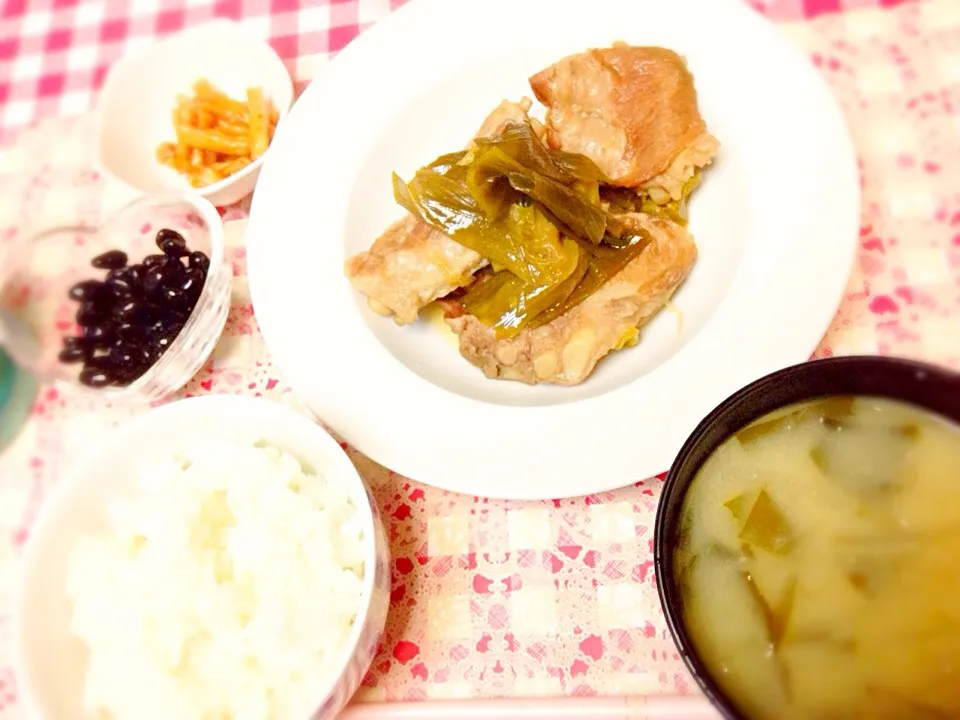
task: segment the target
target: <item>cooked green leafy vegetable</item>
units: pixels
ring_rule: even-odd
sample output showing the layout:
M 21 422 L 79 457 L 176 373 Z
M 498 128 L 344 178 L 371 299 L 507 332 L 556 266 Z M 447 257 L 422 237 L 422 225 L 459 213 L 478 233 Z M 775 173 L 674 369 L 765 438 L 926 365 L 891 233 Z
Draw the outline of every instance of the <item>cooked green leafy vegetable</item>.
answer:
M 522 123 L 508 123 L 500 135 L 490 138 L 481 138 L 474 141 L 478 149 L 485 149 L 495 147 L 522 166 L 531 171 L 565 184 L 581 181 L 606 182 L 606 178 L 597 165 L 589 158 L 583 155 L 546 149 L 528 121 Z
M 743 521 L 746 513 L 750 506 L 748 505 L 746 493 L 742 493 L 726 501 L 724 505 L 731 513 L 735 521 L 739 523 Z
M 831 396 L 823 399 L 812 408 L 819 416 L 822 423 L 826 426 L 834 429 L 838 429 L 846 423 L 853 411 L 854 398 L 850 396 Z
M 500 270 L 474 284 L 461 299 L 466 311 L 496 330 L 499 337 L 513 337 L 532 319 L 548 308 L 566 299 L 578 284 L 587 270 L 588 258 L 576 241 L 568 238 L 561 239 L 557 230 L 536 206 L 512 205 L 509 212 L 513 227 L 537 234 L 539 243 L 529 243 L 541 253 L 533 262 L 539 269 L 538 276 L 528 282 L 506 270 Z M 544 257 L 548 253 L 552 254 L 551 258 Z
M 623 247 L 616 248 L 603 244 L 593 249 L 586 271 L 578 285 L 568 297 L 544 311 L 530 322 L 530 327 L 539 327 L 548 323 L 577 306 L 623 269 L 649 245 L 651 238 L 644 230 L 631 236 Z
M 462 178 L 466 170 L 466 167 L 463 162 L 467 155 L 467 151 L 459 151 L 440 156 L 427 166 L 427 168 L 439 174 L 444 175 L 452 174 L 453 176 Z
M 524 327 L 540 327 L 582 302 L 641 253 L 651 239 L 620 222 L 601 199 L 607 177 L 587 156 L 547 148 L 528 122 L 508 124 L 498 136 L 476 139 L 467 150 L 442 155 L 420 170 L 407 182 L 393 175 L 394 196 L 398 203 L 416 217 L 484 257 L 491 264 L 460 299 L 466 311 L 496 330 L 499 337 L 512 337 Z
M 779 648 L 785 636 L 792 615 L 796 591 L 796 579 L 792 578 L 787 585 L 779 605 L 775 605 L 768 601 L 760 590 L 750 572 L 742 571 L 741 576 L 758 608 L 763 619 L 768 638 L 773 649 Z
M 469 190 L 466 180 L 440 174 L 428 169 L 420 169 L 409 183 L 404 183 L 397 175 L 393 176 L 394 194 L 398 203 L 428 224 L 443 231 L 456 241 L 480 254 L 496 266 L 506 269 L 528 282 L 532 282 L 539 271 L 528 262 L 528 256 L 534 249 L 522 244 L 522 240 L 530 240 L 530 234 L 524 234 L 522 238 L 516 237 L 516 230 L 507 223 L 499 223 L 489 218 Z
M 739 533 L 738 538 L 770 552 L 782 554 L 788 551 L 794 540 L 794 536 L 786 519 L 776 504 L 765 490 L 761 490 L 758 495 Z
M 546 174 L 523 164 L 520 160 L 511 156 L 500 146 L 491 141 L 474 152 L 467 178 L 479 176 L 487 186 L 498 180 L 505 180 L 514 191 L 525 195 L 541 205 L 555 217 L 576 237 L 596 243 L 602 240 L 606 230 L 606 215 L 599 205 L 590 203 L 583 194 Z M 591 176 L 584 178 L 572 178 L 569 182 L 590 181 Z

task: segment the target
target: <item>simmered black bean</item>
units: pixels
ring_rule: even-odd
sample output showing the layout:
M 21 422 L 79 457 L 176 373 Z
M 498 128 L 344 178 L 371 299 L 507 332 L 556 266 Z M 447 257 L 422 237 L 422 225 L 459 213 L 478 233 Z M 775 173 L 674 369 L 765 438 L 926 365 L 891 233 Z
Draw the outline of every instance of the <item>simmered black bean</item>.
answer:
M 164 270 L 162 265 L 155 265 L 147 270 L 141 282 L 141 287 L 143 294 L 147 297 L 152 297 L 157 293 L 162 290 L 164 283 Z
M 195 251 L 189 254 L 189 264 L 191 268 L 196 268 L 202 270 L 205 274 L 208 269 L 210 264 L 208 256 L 204 253 L 200 251 Z
M 155 346 L 162 351 L 168 349 L 175 339 L 178 333 L 180 328 L 171 328 L 167 333 L 156 339 Z
M 177 287 L 172 287 L 168 286 L 164 291 L 163 299 L 173 307 L 181 306 L 185 303 L 186 299 L 185 293 Z
M 65 363 L 73 363 L 82 362 L 86 360 L 88 356 L 87 350 L 78 347 L 76 348 L 64 348 L 58 355 L 58 361 Z
M 135 292 L 139 293 L 142 282 L 146 269 L 140 264 L 136 264 L 127 268 L 127 277 L 134 291 Z
M 141 327 L 131 323 L 123 323 L 117 327 L 115 332 L 116 342 L 133 345 L 140 343 L 144 339 L 145 331 Z
M 122 305 L 118 305 L 114 311 L 114 317 L 122 323 L 127 323 L 135 319 L 137 312 L 141 306 L 137 301 L 132 298 Z
M 187 271 L 181 259 L 172 257 L 167 259 L 165 263 L 161 266 L 163 273 L 163 284 L 169 286 L 175 286 L 180 284 L 186 275 Z
M 126 266 L 128 259 L 127 254 L 119 250 L 109 250 L 97 256 L 91 261 L 91 265 L 95 268 L 100 269 L 118 269 Z
M 114 335 L 114 324 L 109 321 L 105 321 L 100 324 L 94 325 L 86 325 L 82 326 L 83 336 L 91 346 L 100 347 L 105 347 L 109 345 Z
M 135 309 L 131 317 L 130 322 L 138 327 L 143 329 L 148 332 L 151 325 L 156 321 L 157 315 L 157 310 L 152 306 L 145 304 L 140 304 Z
M 72 350 L 81 349 L 86 351 L 90 348 L 90 343 L 87 339 L 83 337 L 70 336 L 63 339 L 63 348 L 66 350 Z
M 201 293 L 205 280 L 205 273 L 198 268 L 192 267 L 186 271 L 180 286 L 180 290 L 195 303 Z
M 91 298 L 99 290 L 102 285 L 100 281 L 91 279 L 79 282 L 72 286 L 68 292 L 68 296 L 73 300 L 78 301 L 83 301 Z
M 200 251 L 190 252 L 182 235 L 173 230 L 163 229 L 157 233 L 156 244 L 164 253 L 148 255 L 142 262 L 128 265 L 128 256 L 120 250 L 109 251 L 93 259 L 94 266 L 108 271 L 103 281 L 92 279 L 78 283 L 69 290 L 70 297 L 80 303 L 76 319 L 81 327 L 81 336 L 65 339 L 59 358 L 64 363 L 85 363 L 79 377 L 81 382 L 92 387 L 125 386 L 142 376 L 172 344 L 187 322 L 200 296 L 209 269 L 209 258 Z
M 156 244 L 166 256 L 171 257 L 178 258 L 188 254 L 185 240 L 181 234 L 171 229 L 162 229 L 157 233 L 156 240 Z
M 110 385 L 114 379 L 114 375 L 106 369 L 93 365 L 88 364 L 80 371 L 79 380 L 82 384 L 95 388 L 101 388 Z
M 84 326 L 89 326 L 99 322 L 105 318 L 103 308 L 91 300 L 82 303 L 76 314 L 76 320 L 79 325 Z

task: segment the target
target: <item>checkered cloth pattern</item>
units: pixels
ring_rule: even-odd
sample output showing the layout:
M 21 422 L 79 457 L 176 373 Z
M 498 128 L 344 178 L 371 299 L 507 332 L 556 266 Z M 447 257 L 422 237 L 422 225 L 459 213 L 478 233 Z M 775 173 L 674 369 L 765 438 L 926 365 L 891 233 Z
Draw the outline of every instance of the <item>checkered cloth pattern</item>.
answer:
M 218 17 L 240 20 L 253 32 L 268 40 L 286 64 L 300 89 L 308 82 L 318 67 L 372 23 L 402 4 L 404 0 L 218 0 L 211 2 L 188 2 L 184 0 L 4 0 L 0 21 L 0 141 L 9 140 L 12 132 L 39 119 L 77 115 L 90 111 L 109 66 L 120 57 L 175 31 Z M 868 6 L 896 4 L 890 0 L 753 0 L 753 5 L 777 21 L 793 21 Z
M 652 524 L 660 483 L 656 477 L 608 494 L 549 502 L 504 502 L 447 494 L 396 475 L 348 449 L 381 508 L 392 552 L 392 608 L 381 649 L 359 695 L 359 700 L 423 700 L 477 696 L 634 695 L 663 696 L 697 692 L 674 648 L 658 606 L 651 559 Z M 816 355 L 863 353 L 898 354 L 960 367 L 960 194 L 960 1 L 932 0 L 902 4 L 871 0 L 754 0 L 754 6 L 783 24 L 791 38 L 810 55 L 845 110 L 861 160 L 863 199 L 860 251 L 844 300 Z M 353 0 L 307 8 L 290 1 L 225 0 L 193 8 L 163 0 L 89 3 L 6 0 L 0 20 L 0 128 L 10 133 L 40 118 L 88 113 L 109 62 L 155 37 L 215 16 L 237 17 L 269 38 L 299 82 L 307 81 L 319 66 L 366 26 L 396 6 L 389 0 Z M 102 410 L 93 415 L 53 388 L 42 391 L 21 438 L 0 457 L 0 719 L 17 720 L 25 716 L 10 667 L 10 604 L 22 546 L 50 485 L 94 438 L 125 417 Z M 230 236 L 227 253 L 235 272 L 233 303 L 225 332 L 212 361 L 183 392 L 257 394 L 298 405 L 272 367 L 258 332 L 246 282 L 242 236 Z M 88 117 L 23 133 L 3 158 L 6 169 L 43 161 L 64 168 L 81 155 Z M 0 232 L 19 215 L 0 191 Z M 243 209 L 227 211 L 228 229 L 241 226 Z M 46 210 L 57 213 L 66 199 L 52 192 Z

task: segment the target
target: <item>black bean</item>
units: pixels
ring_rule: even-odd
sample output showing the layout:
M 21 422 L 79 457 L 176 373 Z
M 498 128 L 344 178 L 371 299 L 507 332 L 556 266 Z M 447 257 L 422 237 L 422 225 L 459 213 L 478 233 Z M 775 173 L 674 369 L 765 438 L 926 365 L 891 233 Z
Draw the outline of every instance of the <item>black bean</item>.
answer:
M 93 364 L 87 363 L 79 375 L 79 382 L 90 387 L 99 388 L 104 387 L 112 383 L 115 375 L 106 368 L 101 367 L 100 364 Z
M 138 359 L 138 355 L 135 349 L 124 345 L 119 346 L 114 346 L 106 357 L 105 366 L 120 372 L 114 374 L 123 374 L 123 371 L 136 364 Z
M 97 256 L 91 261 L 91 265 L 95 268 L 100 269 L 118 269 L 126 266 L 128 259 L 127 254 L 119 250 L 110 250 Z
M 165 352 L 172 344 L 178 335 L 182 327 L 178 328 L 171 328 L 162 335 L 157 338 L 154 345 L 162 352 Z
M 161 246 L 161 248 L 168 258 L 180 258 L 187 255 L 187 251 L 185 247 L 177 243 L 171 239 L 166 239 Z
M 178 258 L 188 254 L 185 240 L 181 234 L 173 230 L 164 228 L 157 232 L 156 243 L 163 253 L 169 257 L 173 257 Z
M 155 308 L 144 304 L 139 304 L 133 313 L 129 321 L 132 324 L 140 328 L 147 330 L 152 324 L 156 322 L 157 317 Z
M 154 265 L 146 272 L 141 281 L 141 288 L 145 296 L 149 297 L 153 297 L 157 292 L 161 290 L 164 284 L 164 266 L 160 265 Z
M 190 268 L 194 268 L 202 270 L 205 274 L 208 269 L 210 263 L 208 255 L 200 251 L 195 251 L 189 254 L 189 264 Z
M 142 367 L 144 372 L 155 360 L 152 349 L 148 346 L 138 345 L 138 346 L 131 348 L 138 366 Z
M 107 358 L 108 365 L 113 368 L 117 384 L 128 384 L 142 375 L 152 365 L 154 358 L 150 347 L 129 345 L 127 346 L 114 346 Z
M 205 280 L 204 272 L 197 268 L 191 267 L 186 273 L 180 288 L 187 297 L 191 299 L 191 304 L 195 304 L 201 293 Z
M 89 341 L 82 337 L 74 336 L 68 336 L 63 338 L 63 345 L 64 349 L 83 349 L 85 350 L 89 348 Z
M 163 263 L 166 259 L 166 255 L 160 254 L 152 254 L 145 257 L 142 264 L 145 268 L 149 268 Z
M 72 299 L 78 301 L 83 301 L 92 298 L 100 288 L 102 284 L 100 281 L 91 279 L 79 282 L 72 286 L 68 292 L 68 296 Z
M 163 273 L 163 284 L 167 286 L 178 286 L 182 283 L 187 271 L 180 258 L 168 258 L 162 267 Z
M 110 345 L 115 337 L 115 325 L 109 321 L 105 321 L 98 324 L 83 327 L 83 336 L 88 343 L 90 347 L 106 347 Z
M 174 308 L 180 307 L 185 304 L 186 297 L 183 291 L 176 287 L 168 287 L 165 288 L 163 296 L 164 301 L 170 306 Z
M 142 342 L 144 338 L 144 328 L 131 323 L 122 323 L 116 329 L 115 334 L 116 342 L 119 342 L 134 346 Z
M 104 283 L 90 296 L 90 301 L 100 309 L 104 315 L 109 315 L 113 305 L 117 302 L 118 294 L 123 292 L 113 286 Z
M 164 319 L 164 315 L 157 313 L 153 323 L 145 329 L 145 339 L 152 342 L 163 333 L 167 331 L 168 327 Z
M 75 363 L 84 361 L 88 358 L 88 353 L 86 349 L 78 347 L 74 348 L 64 348 L 58 355 L 58 360 L 63 363 Z
M 85 327 L 97 324 L 105 318 L 103 309 L 99 304 L 91 300 L 82 303 L 75 316 L 78 324 Z
M 131 298 L 121 305 L 119 304 L 116 306 L 113 314 L 114 318 L 118 320 L 122 323 L 128 323 L 135 319 L 137 312 L 141 306 L 137 300 Z
M 140 263 L 135 265 L 132 265 L 127 268 L 127 277 L 134 293 L 139 293 L 146 270 Z
M 129 270 L 126 268 L 112 270 L 108 273 L 105 282 L 106 285 L 111 288 L 114 292 L 121 291 L 129 293 L 133 291 L 134 285 L 131 278 Z
M 110 286 L 104 296 L 102 303 L 107 315 L 113 315 L 117 308 L 137 299 L 132 289 L 128 289 L 123 287 Z
M 164 239 L 172 239 L 184 246 L 186 245 L 185 240 L 179 232 L 169 228 L 162 228 L 157 232 L 156 241 L 158 246 Z

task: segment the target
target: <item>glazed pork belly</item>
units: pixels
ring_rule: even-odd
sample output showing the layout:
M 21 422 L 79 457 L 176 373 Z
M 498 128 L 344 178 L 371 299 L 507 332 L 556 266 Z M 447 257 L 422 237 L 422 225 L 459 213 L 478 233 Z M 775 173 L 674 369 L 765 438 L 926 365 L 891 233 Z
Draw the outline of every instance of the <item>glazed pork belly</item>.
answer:
M 380 314 L 393 316 L 398 324 L 409 324 L 416 320 L 421 309 L 435 300 L 471 282 L 474 273 L 489 264 L 486 259 L 411 215 L 407 215 L 389 227 L 373 244 L 371 248 L 347 259 L 345 273 L 355 289 L 366 295 L 371 309 Z M 519 103 L 504 101 L 487 117 L 475 137 L 486 137 L 498 134 L 509 122 L 526 122 L 532 101 L 524 97 Z
M 447 318 L 447 323 L 459 337 L 461 355 L 491 378 L 521 381 L 528 384 L 545 383 L 576 385 L 585 380 L 603 357 L 612 351 L 636 342 L 638 328 L 660 311 L 687 276 L 695 262 L 697 251 L 692 238 L 683 227 L 666 219 L 640 214 L 630 214 L 617 218 L 624 226 L 648 236 L 650 243 L 622 270 L 577 306 L 543 326 L 523 329 L 512 339 L 498 339 L 495 331 L 471 315 Z
M 693 78 L 681 56 L 665 48 L 617 46 L 592 50 L 565 58 L 530 78 L 530 85 L 537 99 L 547 107 L 546 141 L 552 147 L 589 156 L 604 172 L 610 185 L 649 191 L 654 202 L 678 200 L 685 184 L 697 169 L 708 164 L 717 153 L 719 142 L 708 133 L 698 108 Z

